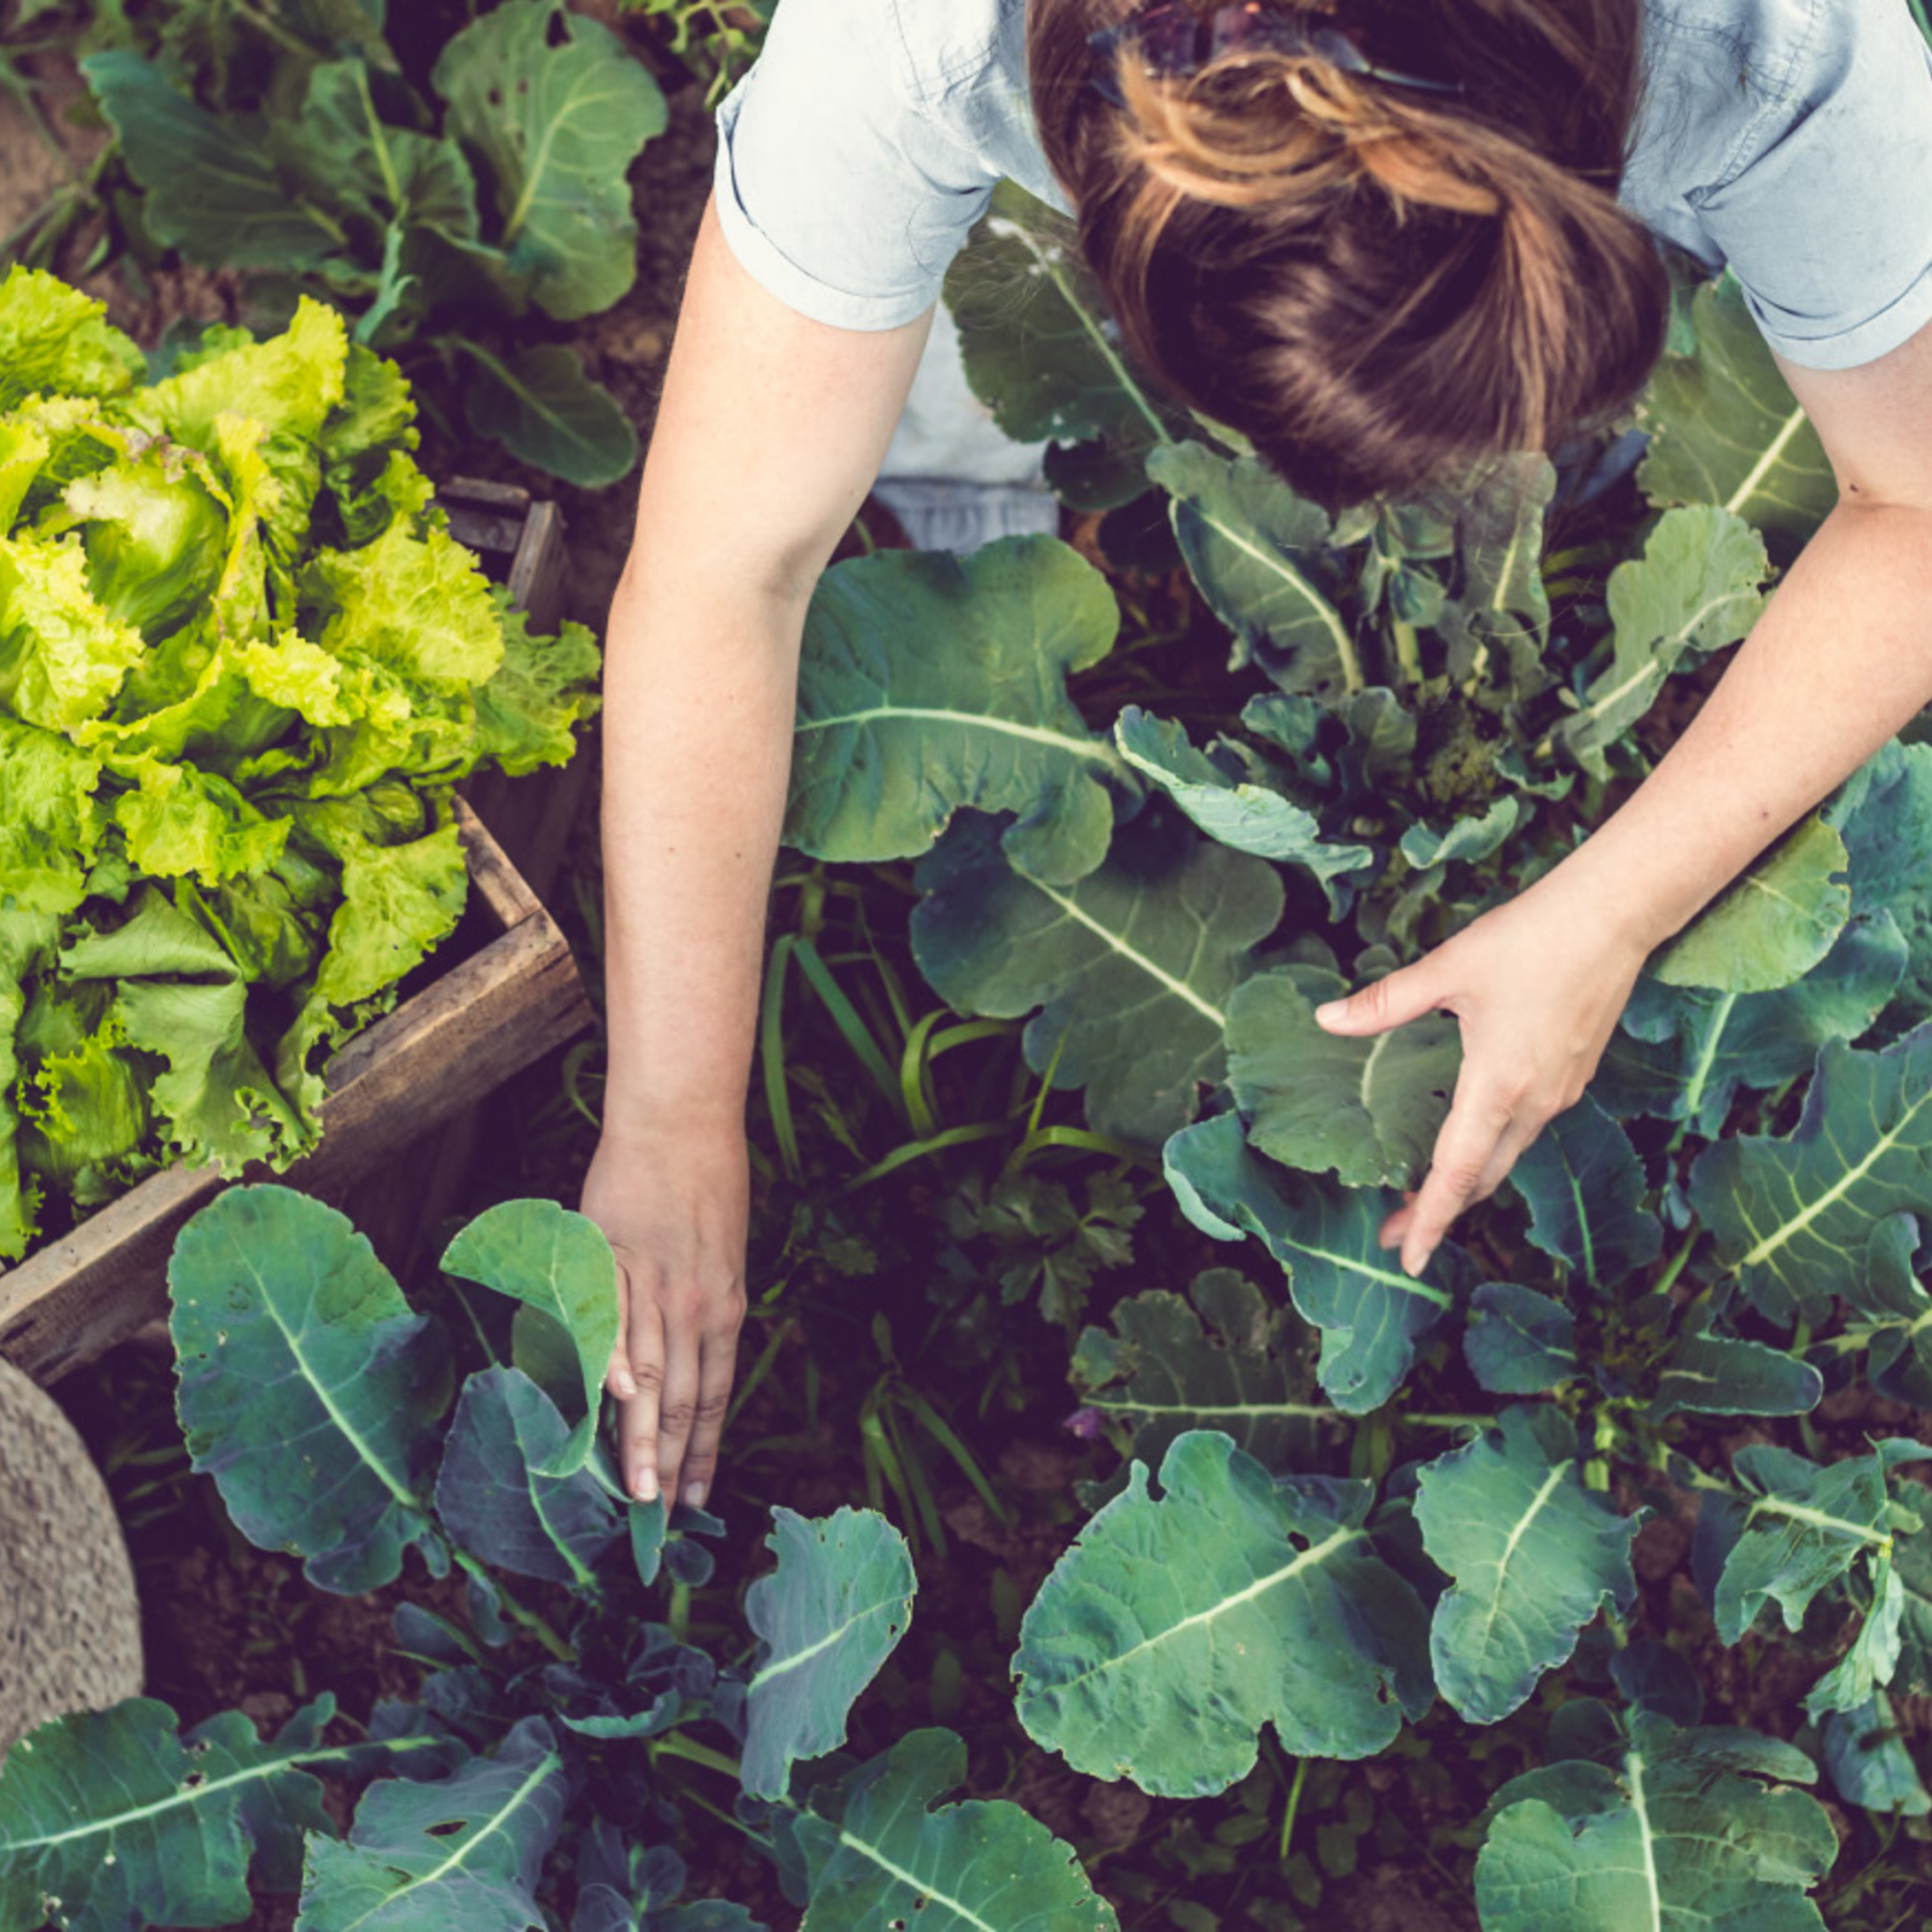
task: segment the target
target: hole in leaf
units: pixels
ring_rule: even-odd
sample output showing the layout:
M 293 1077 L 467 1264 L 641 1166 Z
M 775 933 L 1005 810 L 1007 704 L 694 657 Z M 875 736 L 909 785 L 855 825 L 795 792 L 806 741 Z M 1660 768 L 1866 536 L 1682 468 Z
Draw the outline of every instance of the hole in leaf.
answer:
M 453 1835 L 464 1829 L 462 1820 L 447 1820 L 425 1827 L 426 1835 L 439 1836 Z
M 551 14 L 548 24 L 547 37 L 548 45 L 553 49 L 563 47 L 568 43 L 570 35 L 562 11 L 558 10 Z

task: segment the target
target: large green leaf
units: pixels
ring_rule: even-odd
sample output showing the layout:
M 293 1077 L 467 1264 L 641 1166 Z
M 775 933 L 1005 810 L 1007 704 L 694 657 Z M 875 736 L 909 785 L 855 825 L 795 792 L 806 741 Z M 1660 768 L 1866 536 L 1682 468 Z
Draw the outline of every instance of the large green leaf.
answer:
M 1332 1172 L 1350 1188 L 1404 1187 L 1420 1179 L 1446 1113 L 1461 1058 L 1461 1025 L 1452 1015 L 1430 1014 L 1373 1037 L 1345 1037 L 1328 1033 L 1313 1018 L 1316 1005 L 1347 995 L 1352 983 L 1343 975 L 1313 964 L 1294 965 L 1246 980 L 1228 1004 L 1229 1084 L 1248 1121 L 1250 1143 L 1277 1162 L 1311 1172 Z
M 1645 1112 L 1687 1123 L 1704 1140 L 1716 1140 L 1741 1086 L 1769 1090 L 1811 1069 L 1826 1040 L 1858 1039 L 1884 1009 L 1906 967 L 1907 945 L 1889 911 L 1852 918 L 1822 962 L 1793 985 L 1760 994 L 1716 993 L 1694 988 L 1667 987 L 1647 973 L 1639 978 L 1591 1087 L 1591 1095 L 1619 1117 Z
M 565 1479 L 587 1465 L 596 1439 L 601 1388 L 615 1352 L 619 1314 L 618 1266 L 609 1241 L 596 1223 L 548 1199 L 525 1199 L 502 1203 L 473 1219 L 449 1243 L 440 1261 L 443 1272 L 478 1282 L 543 1312 L 559 1323 L 575 1346 L 578 1380 L 587 1412 L 563 1445 L 533 1467 L 533 1475 Z
M 476 378 L 466 386 L 465 409 L 470 427 L 478 434 L 496 439 L 517 458 L 585 489 L 604 487 L 627 477 L 636 464 L 640 446 L 634 424 L 609 391 L 587 377 L 577 350 L 562 344 L 533 345 L 501 360 L 466 338 L 460 344 L 476 368 Z
M 1690 1176 L 1691 1204 L 1719 1239 L 1725 1263 L 1765 1312 L 1780 1320 L 1796 1312 L 1815 1320 L 1838 1293 L 1858 1294 L 1866 1246 L 1875 1224 L 1897 1210 L 1932 1211 L 1932 1022 L 1877 1052 L 1864 1052 L 1831 1040 L 1821 1050 L 1797 1125 L 1787 1137 L 1741 1136 L 1712 1143 L 1700 1155 Z
M 117 49 L 89 55 L 79 65 L 114 133 L 125 166 L 144 191 L 142 217 L 149 236 L 205 265 L 297 270 L 314 268 L 342 246 L 342 230 L 326 211 L 287 190 L 267 144 L 237 117 L 213 115 L 173 84 L 158 67 L 134 51 Z
M 335 1713 L 334 1697 L 326 1692 L 297 1710 L 268 1741 L 241 1711 L 223 1711 L 183 1732 L 168 1704 L 145 1697 L 126 1699 L 104 1710 L 77 1710 L 45 1722 L 13 1744 L 0 1772 L 0 1925 L 39 1928 L 58 1905 L 58 1923 L 82 1932 L 113 1932 L 150 1925 L 234 1925 L 248 1920 L 261 1892 L 293 1890 L 300 1881 L 305 1836 L 311 1843 L 334 1836 L 319 1779 L 300 1766 L 385 1768 L 405 1757 L 419 1775 L 448 1757 L 448 1745 L 420 1735 L 346 1748 L 323 1747 L 320 1737 Z
M 1176 1133 L 1165 1145 L 1165 1172 L 1186 1215 L 1205 1232 L 1228 1241 L 1254 1234 L 1284 1268 L 1297 1311 L 1323 1331 L 1319 1371 L 1322 1389 L 1343 1413 L 1359 1415 L 1377 1407 L 1393 1394 L 1413 1363 L 1418 1342 L 1474 1282 L 1475 1270 L 1463 1251 L 1451 1241 L 1440 1243 L 1422 1277 L 1411 1278 L 1376 1239 L 1380 1225 L 1397 1201 L 1375 1190 L 1336 1188 L 1263 1159 L 1246 1143 L 1239 1117 L 1230 1113 Z
M 427 1505 L 436 1442 L 432 1427 L 448 1409 L 452 1381 L 447 1338 L 429 1317 L 413 1314 L 393 1279 L 345 1216 L 311 1197 L 278 1186 L 231 1187 L 185 1224 L 167 1268 L 178 1375 L 176 1406 L 193 1467 L 214 1478 L 231 1520 L 258 1546 L 302 1555 L 310 1582 L 351 1594 L 393 1582 L 412 1542 L 434 1566 L 440 1547 Z
M 1361 689 L 1367 681 L 1359 644 L 1337 604 L 1341 593 L 1338 571 L 1328 549 L 1333 526 L 1320 507 L 1298 496 L 1266 465 L 1253 456 L 1227 460 L 1200 443 L 1189 443 L 1157 449 L 1149 461 L 1149 474 L 1172 495 L 1173 526 L 1190 571 L 1207 601 L 1247 650 L 1262 651 L 1270 674 L 1286 691 L 1332 697 Z
M 1874 1387 L 1881 1394 L 1916 1407 L 1932 1406 L 1932 1295 L 1928 1295 L 1917 1270 L 1918 1224 L 1916 1216 L 1903 1211 L 1879 1222 L 1866 1245 L 1863 1277 L 1845 1282 L 1846 1296 L 1870 1322 L 1868 1372 Z
M 433 1496 L 438 1515 L 455 1541 L 485 1561 L 515 1573 L 593 1591 L 599 1559 L 627 1533 L 623 1514 L 588 1468 L 560 1479 L 538 1473 L 544 1464 L 560 1460 L 569 1431 L 555 1404 L 532 1377 L 515 1367 L 493 1367 L 471 1375 L 464 1383 L 443 1450 Z
M 475 1758 L 446 1778 L 433 1780 L 380 1780 L 362 1792 L 347 1838 L 311 1837 L 300 1901 L 300 1924 L 315 1932 L 361 1932 L 369 1927 L 409 1928 L 411 1932 L 523 1932 L 545 1921 L 534 1897 L 544 1863 L 563 1824 L 571 1786 L 555 1734 L 545 1717 L 530 1716 L 514 1725 L 489 1758 Z
M 551 316 L 567 321 L 600 312 L 622 299 L 635 281 L 637 236 L 627 172 L 646 142 L 665 129 L 666 100 L 648 71 L 607 28 L 552 0 L 506 0 L 450 39 L 435 65 L 432 82 L 448 105 L 445 128 L 483 161 L 490 175 L 502 245 L 531 278 L 532 298 Z
M 847 1713 L 910 1625 L 915 1580 L 905 1539 L 876 1512 L 842 1508 L 828 1518 L 810 1519 L 774 1505 L 774 1528 L 766 1541 L 777 1555 L 776 1570 L 755 1580 L 745 1595 L 745 1617 L 763 1642 L 747 1690 L 742 1780 L 749 1794 L 774 1799 L 785 1797 L 794 1761 L 822 1757 L 845 1741 Z
M 1540 1293 L 1507 1283 L 1488 1282 L 1479 1285 L 1472 1297 L 1463 1344 L 1464 1356 L 1482 1388 L 1495 1393 L 1524 1395 L 1543 1393 L 1579 1374 L 1575 1319 L 1561 1304 Z
M 1795 1415 L 1810 1412 L 1823 1396 L 1823 1381 L 1816 1368 L 1780 1350 L 1751 1341 L 1713 1336 L 1700 1330 L 1682 1336 L 1664 1365 L 1650 1414 L 1658 1422 L 1678 1410 L 1699 1414 L 1769 1415 Z
M 1867 1810 L 1920 1818 L 1932 1811 L 1932 1792 L 1928 1791 L 1902 1735 L 1903 1728 L 1890 1700 L 1881 1692 L 1857 1708 L 1827 1715 L 1821 1730 L 1820 1752 L 1823 1765 L 1842 1797 Z
M 1891 1686 L 1897 1695 L 1917 1697 L 1932 1694 L 1932 1534 L 1922 1533 L 1901 1539 L 1894 1550 L 1893 1569 L 1904 1598 L 1900 1628 L 1900 1660 Z
M 1020 814 L 1005 836 L 1006 849 L 1036 880 L 1058 887 L 1085 877 L 1106 858 L 1114 817 L 1103 777 L 1125 772 L 1112 749 L 1088 728 L 1065 692 L 1066 675 L 1095 665 L 1113 648 L 1120 617 L 1107 580 L 1068 547 L 1048 536 L 1000 540 L 962 560 L 944 553 L 886 552 L 837 565 L 822 577 L 806 616 L 785 842 L 814 856 L 845 861 L 908 858 L 927 853 L 960 807 Z
M 1531 1210 L 1531 1241 L 1580 1274 L 1593 1288 L 1603 1289 L 1657 1258 L 1663 1246 L 1663 1223 L 1640 1205 L 1648 1188 L 1641 1164 L 1625 1132 L 1587 1095 L 1550 1121 L 1514 1166 L 1509 1179 Z
M 1514 452 L 1487 468 L 1479 487 L 1462 497 L 1457 506 L 1457 545 L 1461 566 L 1460 584 L 1435 624 L 1450 643 L 1448 672 L 1453 682 L 1485 678 L 1494 682 L 1504 671 L 1518 703 L 1548 687 L 1554 675 L 1540 661 L 1552 615 L 1541 571 L 1545 515 L 1559 482 L 1555 466 L 1541 451 Z
M 1750 1444 L 1735 1452 L 1732 1468 L 1747 1491 L 1741 1531 L 1727 1554 L 1714 1592 L 1713 1612 L 1719 1636 L 1734 1645 L 1767 1604 L 1777 1603 L 1788 1630 L 1800 1629 L 1805 1609 L 1820 1589 L 1848 1573 L 1860 1557 L 1873 1558 L 1893 1541 L 1886 1476 L 1901 1453 L 1885 1443 L 1870 1453 L 1820 1466 L 1771 1445 Z
M 1802 978 L 1826 957 L 1845 927 L 1851 908 L 1851 890 L 1844 877 L 1850 859 L 1838 832 L 1814 814 L 1788 830 L 1655 957 L 1648 969 L 1659 982 L 1742 994 L 1777 990 Z
M 1830 1867 L 1838 1848 L 1830 1817 L 1817 1801 L 1788 1786 L 1816 1781 L 1813 1763 L 1794 1746 L 1739 1730 L 1680 1729 L 1663 1717 L 1637 1712 L 1611 1765 L 1573 1759 L 1513 1779 L 1495 1795 L 1489 1833 L 1476 1866 L 1476 1900 L 1484 1932 L 1686 1932 L 1692 1927 L 1732 1928 L 1742 1932 L 1823 1932 L 1825 1921 L 1803 1894 Z
M 1836 484 L 1821 441 L 1792 394 L 1746 304 L 1736 276 L 1728 270 L 1698 289 L 1691 303 L 1696 345 L 1691 356 L 1667 356 L 1658 364 L 1640 408 L 1650 440 L 1637 478 L 1653 505 L 1718 505 L 1766 533 L 1781 560 L 1796 554 L 1838 500 Z
M 1932 1016 L 1932 744 L 1888 740 L 1821 808 L 1824 817 L 1842 831 L 1849 853 L 1854 912 L 1875 918 L 1891 917 L 1904 934 L 1908 955 L 1902 984 L 1881 1021 L 1889 1033 Z
M 1178 1435 L 1189 1429 L 1211 1428 L 1226 1431 L 1237 1447 L 1273 1471 L 1312 1466 L 1316 1441 L 1313 1424 L 1328 1412 L 1308 1402 L 1310 1375 L 1299 1324 L 1289 1310 L 1268 1302 L 1252 1282 L 1233 1269 L 1212 1267 L 1196 1275 L 1186 1297 L 1157 1289 L 1122 1300 L 1110 1311 L 1111 1332 L 1094 1325 L 1081 1332 L 1070 1370 L 1086 1408 L 1120 1416 L 1133 1427 L 1132 1453 L 1153 1467 Z
M 1735 515 L 1704 505 L 1669 510 L 1648 537 L 1641 557 L 1628 558 L 1612 570 L 1608 585 L 1608 606 L 1615 628 L 1612 663 L 1588 687 L 1579 708 L 1568 714 L 1552 735 L 1585 769 L 1601 777 L 1608 774 L 1607 753 L 1649 708 L 1680 661 L 1697 658 L 1738 640 L 1749 631 L 1765 606 L 1760 587 L 1768 569 L 1763 538 Z
M 1331 910 L 1342 912 L 1329 882 L 1375 869 L 1378 856 L 1372 846 L 1326 839 L 1316 815 L 1275 789 L 1232 775 L 1188 741 L 1185 727 L 1129 706 L 1121 713 L 1115 728 L 1116 743 L 1128 763 L 1163 789 L 1202 830 L 1222 845 L 1260 858 L 1301 865 L 1328 890 Z
M 860 1928 L 916 1924 L 920 1932 L 1119 1932 L 1114 1909 L 1095 1894 L 1074 1851 L 1016 1803 L 975 1800 L 934 1807 L 934 1800 L 966 1779 L 965 1748 L 955 1733 L 931 1728 L 911 1731 L 832 1786 L 815 1788 L 792 1829 L 806 1862 L 809 1902 L 800 1932 L 860 1932 Z
M 1087 1120 L 1095 1130 L 1152 1146 L 1193 1116 L 1198 1087 L 1222 1078 L 1227 1002 L 1253 946 L 1279 923 L 1284 895 L 1272 867 L 1203 840 L 1140 830 L 1118 838 L 1106 865 L 1064 891 L 1020 876 L 1007 862 L 986 820 L 962 821 L 916 875 L 927 895 L 911 916 L 912 950 L 929 982 L 958 1011 L 1013 1018 L 1042 1008 L 1024 1032 L 1025 1057 L 1037 1072 L 1054 1068 L 1056 1086 L 1086 1087 Z
M 1524 1702 L 1544 1672 L 1570 1656 L 1583 1626 L 1605 1605 L 1627 1614 L 1637 1594 L 1629 1547 L 1640 1518 L 1622 1516 L 1583 1484 L 1572 1424 L 1558 1409 L 1515 1405 L 1468 1445 L 1427 1465 L 1419 1471 L 1415 1518 L 1430 1558 L 1454 1580 L 1433 1612 L 1430 1653 L 1441 1692 L 1466 1718 L 1493 1724 Z
M 987 217 L 950 267 L 944 296 L 959 331 L 962 358 L 971 389 L 992 410 L 1000 427 L 1017 442 L 1101 443 L 1104 450 L 1101 464 L 1113 487 L 1082 499 L 1088 509 L 1111 508 L 1146 489 L 1141 464 L 1147 450 L 1169 440 L 1168 412 L 1126 360 L 1104 299 L 1080 259 L 1071 222 L 1009 180 L 995 187 Z
M 1870 1564 L 1872 1595 L 1850 1650 L 1816 1683 L 1804 1700 L 1805 1714 L 1815 1723 L 1827 1712 L 1852 1710 L 1868 1705 L 1895 1677 L 1900 1658 L 1905 1594 L 1893 1565 L 1890 1551 L 1881 1547 Z
M 352 210 L 385 227 L 393 221 L 407 226 L 433 224 L 456 235 L 475 235 L 478 219 L 475 178 L 461 148 L 455 142 L 387 123 L 378 111 L 368 65 L 358 58 L 317 64 L 310 72 L 300 116 L 272 122 L 268 134 L 274 153 L 295 172 L 304 188 L 324 204 Z
M 1017 1711 L 1029 1735 L 1091 1776 L 1127 1777 L 1157 1796 L 1203 1796 L 1224 1790 L 1255 1765 L 1258 1727 L 1270 1721 L 1289 1756 L 1366 1757 L 1391 1741 L 1405 1715 L 1419 1719 L 1433 1699 L 1423 1654 L 1424 1613 L 1412 1588 L 1377 1556 L 1363 1526 L 1372 1498 L 1368 1484 L 1320 1478 L 1274 1478 L 1219 1431 L 1189 1430 L 1172 1441 L 1160 1469 L 1161 1500 L 1149 1496 L 1146 1465 L 1133 1462 L 1127 1488 L 1095 1515 L 1056 1564 L 1024 1616 L 1012 1669 L 1020 1680 Z

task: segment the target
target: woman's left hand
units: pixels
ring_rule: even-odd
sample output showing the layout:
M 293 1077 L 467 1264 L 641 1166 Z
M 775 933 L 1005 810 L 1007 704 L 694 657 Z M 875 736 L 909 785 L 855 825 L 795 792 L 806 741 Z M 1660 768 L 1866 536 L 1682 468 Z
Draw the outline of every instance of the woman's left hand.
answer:
M 1492 1194 L 1546 1124 L 1578 1101 L 1593 1073 L 1650 949 L 1647 938 L 1595 896 L 1586 898 L 1559 868 L 1505 904 L 1486 913 L 1416 962 L 1316 1012 L 1326 1031 L 1347 1037 L 1375 1036 L 1439 1009 L 1459 1018 L 1464 1053 L 1449 1112 L 1440 1129 L 1425 1182 L 1384 1220 L 1379 1237 L 1382 1247 L 1402 1244 L 1401 1266 L 1416 1276 L 1461 1210 Z

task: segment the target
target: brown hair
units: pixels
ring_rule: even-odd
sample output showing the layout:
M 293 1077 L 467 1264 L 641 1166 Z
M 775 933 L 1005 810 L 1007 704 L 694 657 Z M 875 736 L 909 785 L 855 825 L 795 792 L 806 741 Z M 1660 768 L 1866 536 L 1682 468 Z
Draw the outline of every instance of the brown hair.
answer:
M 1646 228 L 1615 199 L 1641 93 L 1640 0 L 1316 0 L 1377 64 L 1466 84 L 1458 97 L 1353 74 L 1314 54 L 1243 49 L 1185 78 L 1151 78 L 1130 35 L 1113 68 L 1124 108 L 1091 84 L 1104 63 L 1087 36 L 1131 18 L 1134 0 L 1030 0 L 1029 58 L 1034 109 L 1046 154 L 1077 210 L 1080 244 L 1137 358 L 1180 399 L 1243 433 L 1294 488 L 1328 507 L 1414 495 L 1508 451 L 1552 448 L 1565 435 L 1601 428 L 1632 400 L 1664 345 L 1669 277 Z

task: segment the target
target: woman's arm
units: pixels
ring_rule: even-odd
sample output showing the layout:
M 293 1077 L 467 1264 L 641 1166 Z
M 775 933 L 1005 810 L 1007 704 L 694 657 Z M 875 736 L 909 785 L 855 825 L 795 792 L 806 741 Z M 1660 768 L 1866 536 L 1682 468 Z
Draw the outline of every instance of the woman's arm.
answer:
M 1494 1190 L 1547 1120 L 1576 1102 L 1593 1071 L 1648 953 L 1686 923 L 1766 845 L 1834 789 L 1932 699 L 1932 328 L 1866 366 L 1827 373 L 1780 363 L 1827 448 L 1841 498 L 1793 565 L 1699 713 L 1640 788 L 1582 845 L 1515 899 L 1484 915 L 1422 959 L 1317 1016 L 1338 1033 L 1373 1034 L 1442 1008 L 1461 1023 L 1464 1061 L 1423 1188 L 1384 1222 L 1383 1245 L 1402 1242 L 1402 1266 L 1418 1274 L 1458 1212 Z
M 622 1477 L 635 1495 L 703 1493 L 712 1481 L 744 1312 L 748 1176 L 744 1118 L 769 884 L 786 799 L 801 631 L 814 583 L 871 486 L 908 388 L 931 318 L 878 333 L 834 329 L 802 317 L 767 292 L 736 261 L 708 206 L 694 254 L 641 489 L 634 543 L 610 614 L 604 675 L 603 831 L 610 1064 L 602 1136 L 583 1189 L 583 1211 L 605 1229 L 619 1254 L 623 1326 L 606 1384 L 621 1403 Z

